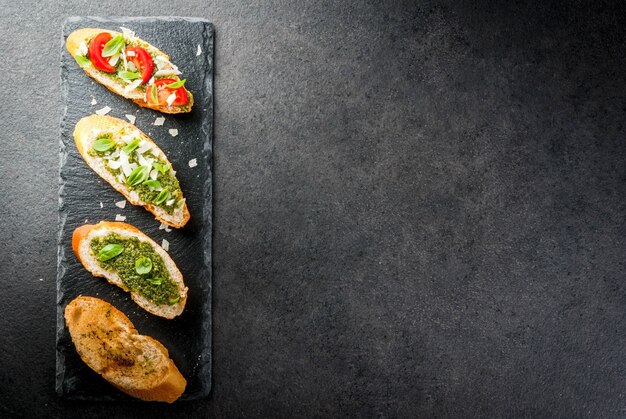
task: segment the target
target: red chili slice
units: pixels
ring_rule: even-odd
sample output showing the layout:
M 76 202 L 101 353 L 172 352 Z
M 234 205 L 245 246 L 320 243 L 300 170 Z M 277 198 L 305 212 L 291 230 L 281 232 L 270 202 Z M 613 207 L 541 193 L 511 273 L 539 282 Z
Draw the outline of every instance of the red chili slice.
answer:
M 163 78 L 155 80 L 154 85 L 157 89 L 157 99 L 158 105 L 167 105 L 167 98 L 173 93 L 176 95 L 174 100 L 171 105 L 176 106 L 187 105 L 189 100 L 186 89 L 182 85 L 181 87 L 172 89 L 167 87 L 167 85 L 178 82 L 180 80 L 169 78 Z M 146 101 L 149 103 L 154 104 L 155 102 L 152 96 L 152 85 L 146 89 Z
M 151 77 L 154 68 L 154 64 L 151 56 L 144 48 L 136 46 L 131 46 L 126 48 L 126 53 L 127 59 L 131 61 L 140 72 L 141 70 L 142 80 L 142 84 L 147 83 Z M 128 53 L 133 51 L 134 55 L 130 56 L 129 57 Z
M 102 56 L 102 52 L 105 44 L 112 38 L 111 34 L 107 32 L 103 32 L 99 34 L 90 42 L 88 50 L 89 50 L 89 57 L 94 66 L 98 69 L 110 73 L 114 73 L 116 68 L 109 64 L 107 59 Z

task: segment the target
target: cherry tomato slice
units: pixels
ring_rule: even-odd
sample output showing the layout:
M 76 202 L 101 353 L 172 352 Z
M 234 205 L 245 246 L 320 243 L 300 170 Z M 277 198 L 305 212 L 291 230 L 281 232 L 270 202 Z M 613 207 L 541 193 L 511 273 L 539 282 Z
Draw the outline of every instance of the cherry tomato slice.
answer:
M 167 85 L 177 82 L 178 80 L 170 78 L 163 78 L 155 80 L 154 84 L 157 89 L 157 100 L 159 105 L 167 105 L 167 99 L 173 92 L 175 95 L 175 99 L 171 105 L 174 106 L 179 106 L 188 104 L 189 99 L 188 98 L 186 88 L 182 87 L 172 89 L 167 87 Z M 146 93 L 146 101 L 153 104 L 155 103 L 151 95 L 152 86 L 148 86 Z
M 136 46 L 131 46 L 126 48 L 126 53 L 127 59 L 133 63 L 137 69 L 141 71 L 142 79 L 142 84 L 147 83 L 151 77 L 154 68 L 154 64 L 151 56 L 144 48 Z M 127 54 L 131 52 L 135 54 L 131 56 Z
M 106 58 L 102 56 L 102 52 L 105 44 L 112 38 L 111 34 L 107 32 L 103 32 L 99 34 L 90 42 L 88 50 L 89 52 L 89 57 L 94 66 L 98 69 L 110 73 L 115 73 L 115 67 L 111 66 Z

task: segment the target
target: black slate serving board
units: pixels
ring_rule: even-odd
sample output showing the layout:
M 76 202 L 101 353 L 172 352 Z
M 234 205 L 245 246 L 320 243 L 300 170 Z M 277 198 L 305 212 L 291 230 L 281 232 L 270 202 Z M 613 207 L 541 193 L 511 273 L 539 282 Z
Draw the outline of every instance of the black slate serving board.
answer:
M 61 122 L 57 296 L 56 391 L 62 397 L 81 400 L 125 400 L 130 398 L 115 389 L 82 362 L 76 352 L 63 318 L 64 307 L 78 295 L 94 296 L 109 302 L 126 314 L 140 333 L 154 337 L 167 347 L 171 357 L 187 380 L 187 387 L 180 400 L 191 400 L 204 397 L 209 393 L 211 384 L 211 262 L 212 204 L 213 44 L 213 25 L 207 21 L 194 18 L 169 17 L 139 18 L 112 18 L 72 17 L 64 23 L 61 65 L 62 117 Z M 87 166 L 76 149 L 72 134 L 76 121 L 106 106 L 112 108 L 108 115 L 124 119 L 127 113 L 136 116 L 135 125 L 152 138 L 167 155 L 176 171 L 190 211 L 191 219 L 184 229 L 166 232 L 149 212 L 128 203 L 123 210 L 114 204 L 125 199 Z M 127 216 L 126 220 L 160 243 L 165 239 L 170 243 L 169 252 L 181 271 L 189 288 L 187 305 L 182 315 L 171 321 L 146 313 L 130 299 L 129 294 L 99 278 L 92 277 L 75 258 L 71 248 L 71 236 L 75 228 L 86 223 L 96 223 L 102 220 L 114 221 L 117 214 Z M 187 81 L 186 86 L 194 95 L 195 103 L 191 114 L 167 115 L 143 108 L 111 92 L 87 76 L 65 49 L 65 39 L 75 28 L 90 27 L 119 30 L 120 25 L 134 30 L 139 37 L 156 46 L 169 55 L 173 63 L 178 65 Z M 166 117 L 163 127 L 152 125 L 158 116 Z M 188 162 L 197 158 L 198 167 L 190 168 Z M 168 129 L 178 129 L 178 136 L 172 136 Z M 94 97 L 98 104 L 91 105 Z M 202 53 L 197 55 L 199 45 Z

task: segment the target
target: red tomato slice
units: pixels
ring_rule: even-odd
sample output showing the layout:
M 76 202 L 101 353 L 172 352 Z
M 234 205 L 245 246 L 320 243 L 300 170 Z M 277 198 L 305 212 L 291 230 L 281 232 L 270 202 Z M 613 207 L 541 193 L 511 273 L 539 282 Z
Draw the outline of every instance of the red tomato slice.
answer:
M 102 57 L 102 53 L 104 46 L 112 37 L 110 33 L 106 32 L 103 32 L 99 34 L 90 42 L 88 50 L 89 52 L 89 57 L 94 66 L 98 69 L 110 73 L 115 73 L 115 67 L 111 66 L 106 58 Z
M 144 48 L 135 46 L 131 46 L 126 48 L 126 52 L 127 58 L 134 64 L 137 69 L 141 71 L 142 79 L 142 84 L 146 84 L 151 77 L 154 68 L 154 64 L 151 56 Z M 128 52 L 132 52 L 130 51 L 134 52 L 134 56 L 128 56 Z
M 173 93 L 176 95 L 172 105 L 179 106 L 188 104 L 189 101 L 186 89 L 182 87 L 172 89 L 167 87 L 167 85 L 177 82 L 178 80 L 170 78 L 162 78 L 155 80 L 154 84 L 157 89 L 157 101 L 159 105 L 167 105 L 167 98 Z M 155 103 L 152 97 L 151 90 L 152 92 L 152 86 L 148 86 L 146 93 L 146 101 L 149 103 Z

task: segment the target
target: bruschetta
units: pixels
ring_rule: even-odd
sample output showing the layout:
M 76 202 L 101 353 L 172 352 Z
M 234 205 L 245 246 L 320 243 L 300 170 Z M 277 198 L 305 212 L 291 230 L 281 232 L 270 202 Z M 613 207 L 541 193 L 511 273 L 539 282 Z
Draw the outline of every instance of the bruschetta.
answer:
M 193 95 L 184 87 L 185 81 L 178 77 L 181 73 L 168 56 L 157 48 L 135 36 L 134 31 L 124 28 L 119 32 L 104 29 L 84 28 L 73 32 L 67 37 L 66 48 L 70 54 L 88 75 L 115 93 L 132 100 L 141 107 L 145 107 L 169 114 L 190 112 L 193 105 Z
M 78 354 L 89 367 L 122 392 L 145 401 L 156 401 L 172 403 L 182 395 L 186 386 L 185 379 L 169 356 L 168 350 L 158 341 L 148 336 L 140 335 L 126 315 L 107 302 L 93 297 L 79 296 L 67 305 L 64 313 L 65 321 Z
M 142 308 L 152 314 L 169 319 L 176 317 L 182 313 L 186 304 L 188 288 L 184 284 L 183 277 L 175 263 L 164 249 L 138 229 L 128 223 L 103 221 L 95 225 L 85 224 L 73 230 L 72 247 L 77 258 L 87 270 L 97 277 L 103 277 L 110 283 L 117 286 L 130 293 L 132 299 Z
M 186 224 L 190 216 L 185 200 L 174 170 L 162 150 L 146 135 L 130 123 L 114 117 L 91 115 L 80 120 L 75 127 L 74 137 L 77 148 L 87 164 L 99 175 L 124 196 L 131 204 L 143 206 L 163 223 L 176 228 L 181 228 Z

